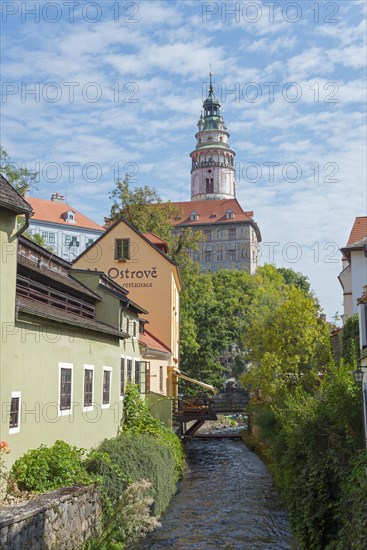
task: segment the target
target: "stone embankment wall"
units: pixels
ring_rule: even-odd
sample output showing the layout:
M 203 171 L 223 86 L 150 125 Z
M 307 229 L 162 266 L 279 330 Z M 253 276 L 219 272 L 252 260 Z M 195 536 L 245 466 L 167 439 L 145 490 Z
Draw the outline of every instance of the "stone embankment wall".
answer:
M 94 486 L 78 486 L 55 490 L 18 505 L 6 506 L 0 509 L 0 549 L 5 550 L 77 550 L 81 548 L 84 541 L 91 536 L 99 532 L 101 523 L 101 509 L 98 492 Z

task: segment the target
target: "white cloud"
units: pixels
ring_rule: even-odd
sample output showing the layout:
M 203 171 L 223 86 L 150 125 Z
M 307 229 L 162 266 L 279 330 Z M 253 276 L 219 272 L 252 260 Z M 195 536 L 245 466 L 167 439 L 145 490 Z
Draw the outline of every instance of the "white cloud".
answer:
M 221 3 L 216 3 L 219 12 L 203 21 L 202 2 L 139 2 L 138 23 L 114 22 L 111 10 L 105 10 L 103 20 L 97 24 L 88 24 L 77 17 L 76 23 L 3 25 L 3 81 L 19 84 L 79 82 L 73 104 L 65 94 L 56 104 L 15 93 L 3 105 L 2 143 L 15 160 L 44 165 L 49 162 L 79 162 L 74 183 L 69 181 L 66 169 L 58 183 L 41 179 L 38 195 L 48 198 L 53 191 L 67 192 L 70 203 L 100 223 L 110 208 L 109 193 L 112 189 L 116 163 L 122 177 L 132 162 L 137 164 L 139 184 L 155 186 L 164 200 L 188 200 L 190 192 L 190 153 L 194 148 L 196 127 L 211 62 L 217 96 L 221 100 L 240 174 L 237 186 L 238 197 L 246 210 L 253 210 L 265 241 L 278 242 L 276 261 L 307 274 L 329 314 L 340 308 L 341 292 L 336 278 L 340 265 L 324 260 L 329 251 L 322 248 L 328 243 L 345 244 L 356 213 L 364 215 L 366 208 L 365 153 L 365 77 L 363 68 L 365 36 L 365 3 L 340 3 L 339 24 L 314 23 L 312 10 L 303 9 L 302 18 L 296 23 L 287 22 L 282 14 L 282 5 L 276 8 L 274 23 L 269 22 L 268 9 L 258 2 L 262 9 L 259 21 L 252 24 L 241 15 L 239 22 L 232 16 L 221 19 Z M 92 80 L 101 86 L 102 98 L 95 103 L 88 102 L 78 91 Z M 296 264 L 287 263 L 281 252 L 290 240 L 302 246 L 302 256 Z M 288 162 L 297 162 L 303 171 L 299 182 L 287 181 L 281 169 Z M 100 181 L 93 183 L 83 176 L 82 167 L 90 162 L 99 163 L 102 173 Z M 252 162 L 262 167 L 262 177 L 257 183 L 243 178 L 243 167 Z M 283 87 L 294 80 L 303 92 L 298 102 L 293 103 L 285 98 Z M 246 93 L 246 85 L 252 82 L 259 86 L 262 95 L 256 103 Z M 273 181 L 269 181 L 266 162 L 280 162 Z M 136 102 L 130 102 L 132 89 L 124 88 L 129 82 L 137 84 Z M 271 100 L 266 82 L 279 83 Z M 316 263 L 313 246 L 318 242 L 322 259 Z M 331 183 L 332 163 L 336 163 L 339 170 Z M 120 89 L 119 102 L 114 95 L 117 81 Z M 338 103 L 329 102 L 335 96 Z

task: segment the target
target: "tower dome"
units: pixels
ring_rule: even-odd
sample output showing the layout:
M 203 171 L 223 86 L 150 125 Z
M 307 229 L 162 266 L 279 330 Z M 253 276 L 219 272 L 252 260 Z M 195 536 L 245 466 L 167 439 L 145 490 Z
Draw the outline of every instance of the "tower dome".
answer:
M 235 198 L 235 177 L 234 162 L 235 152 L 231 150 L 228 140 L 229 134 L 220 110 L 221 105 L 214 93 L 212 82 L 212 73 L 210 73 L 210 83 L 208 96 L 203 103 L 203 110 L 198 121 L 198 131 L 196 135 L 197 142 L 195 150 L 190 155 L 192 159 L 191 180 L 191 200 L 229 199 Z

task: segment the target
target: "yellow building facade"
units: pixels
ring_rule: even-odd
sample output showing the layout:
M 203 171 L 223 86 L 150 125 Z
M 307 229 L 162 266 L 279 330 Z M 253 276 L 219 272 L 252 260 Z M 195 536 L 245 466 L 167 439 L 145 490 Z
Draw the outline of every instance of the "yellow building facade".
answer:
M 146 327 L 148 332 L 162 345 L 162 358 L 151 361 L 151 383 L 155 388 L 156 392 L 171 396 L 176 396 L 176 387 L 172 381 L 170 373 L 179 366 L 179 296 L 181 289 L 181 281 L 177 265 L 161 250 L 126 220 L 122 218 L 111 226 L 107 231 L 73 262 L 73 268 L 102 271 L 117 283 L 128 291 L 132 300 L 136 301 L 149 312 L 144 316 L 148 322 Z M 159 392 L 159 385 L 163 378 L 160 387 L 164 389 Z

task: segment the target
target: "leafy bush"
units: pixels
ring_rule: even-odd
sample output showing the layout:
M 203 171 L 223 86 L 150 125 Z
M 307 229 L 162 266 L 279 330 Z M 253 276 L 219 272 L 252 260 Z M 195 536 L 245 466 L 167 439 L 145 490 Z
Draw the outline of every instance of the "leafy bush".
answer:
M 87 470 L 99 480 L 103 498 L 104 517 L 102 534 L 85 545 L 85 550 L 111 550 L 123 548 L 125 543 L 132 540 L 157 526 L 157 518 L 167 507 L 172 496 L 176 490 L 176 481 L 183 471 L 185 462 L 180 440 L 158 420 L 152 416 L 145 402 L 141 399 L 138 386 L 129 385 L 126 390 L 124 401 L 124 412 L 119 433 L 116 438 L 104 440 L 97 449 L 90 453 L 85 463 Z
M 119 521 L 109 521 L 106 526 L 101 535 L 90 540 L 85 543 L 83 550 L 118 550 L 125 547 L 126 542 L 134 540 L 137 536 L 141 536 L 153 530 L 160 525 L 157 518 L 151 515 L 151 506 L 153 502 L 152 498 L 145 495 L 151 484 L 145 481 L 132 483 L 122 494 L 115 506 L 115 516 Z
M 15 461 L 11 469 L 9 479 L 10 483 L 15 483 L 20 490 L 32 492 L 43 492 L 53 490 L 62 487 L 77 484 L 81 484 L 85 485 L 91 483 L 91 479 L 84 467 L 83 462 L 84 449 L 79 449 L 62 441 L 57 440 L 53 446 L 49 447 L 42 445 L 38 448 L 27 452 Z
M 138 385 L 128 385 L 124 397 L 124 407 L 120 433 L 135 435 L 148 434 L 153 436 L 163 445 L 168 448 L 174 457 L 175 467 L 175 477 L 176 481 L 184 472 L 185 464 L 185 458 L 182 446 L 181 441 L 176 435 L 161 422 L 151 414 L 145 401 L 141 399 Z
M 350 364 L 353 364 L 356 360 L 358 356 L 358 350 L 360 349 L 359 336 L 359 322 L 358 313 L 349 317 L 346 321 L 343 328 L 342 335 L 342 356 L 345 361 Z
M 271 448 L 272 463 L 271 468 L 282 495 L 288 507 L 290 524 L 301 548 L 306 550 L 313 549 L 343 550 L 350 548 L 363 550 L 367 547 L 366 504 L 367 489 L 364 469 L 367 464 L 367 456 L 363 448 L 361 402 L 361 388 L 355 384 L 349 365 L 330 366 L 318 390 L 312 395 L 299 388 L 280 406 L 273 407 L 274 419 L 268 412 L 259 419 L 264 427 L 274 426 Z
M 103 485 L 107 495 L 111 502 L 113 508 L 126 488 L 126 473 L 132 482 L 147 480 L 152 484 L 149 493 L 154 498 L 154 513 L 159 516 L 167 507 L 172 496 L 176 490 L 176 482 L 175 461 L 172 453 L 169 448 L 150 435 L 146 434 L 135 435 L 129 434 L 121 434 L 117 438 L 106 440 L 100 445 L 99 450 L 105 461 L 107 456 L 118 474 L 114 476 L 114 482 L 110 479 L 111 468 L 106 469 L 107 476 L 103 475 Z M 101 473 L 101 468 L 90 468 L 93 473 Z
M 126 490 L 132 481 L 115 461 L 112 460 L 110 454 L 99 449 L 92 449 L 84 463 L 85 468 L 90 475 L 95 478 L 98 483 L 102 494 L 105 511 L 107 515 L 110 515 L 114 506 L 121 497 L 122 493 Z

